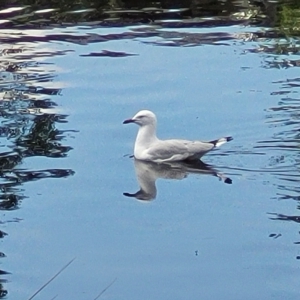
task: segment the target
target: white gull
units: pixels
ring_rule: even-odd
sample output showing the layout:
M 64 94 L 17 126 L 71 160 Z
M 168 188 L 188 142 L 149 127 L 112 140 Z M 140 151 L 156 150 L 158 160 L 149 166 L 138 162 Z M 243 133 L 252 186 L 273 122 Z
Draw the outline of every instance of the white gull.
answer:
M 225 143 L 232 140 L 232 137 L 223 137 L 219 139 L 207 142 L 199 141 L 193 141 L 178 139 L 161 140 L 156 137 L 156 130 L 157 120 L 155 114 L 148 110 L 140 110 L 133 118 L 125 120 L 122 124 L 134 123 L 140 126 L 136 139 L 134 149 L 134 157 L 139 160 L 158 162 L 181 161 L 189 160 L 191 161 L 200 159 L 205 154 L 215 148 L 220 146 Z

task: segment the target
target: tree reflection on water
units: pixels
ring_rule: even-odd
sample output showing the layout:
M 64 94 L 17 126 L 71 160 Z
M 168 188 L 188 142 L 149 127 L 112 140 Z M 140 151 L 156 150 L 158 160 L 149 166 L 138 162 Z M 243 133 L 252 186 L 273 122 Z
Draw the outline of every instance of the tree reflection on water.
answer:
M 28 157 L 41 156 L 55 158 L 65 157 L 72 148 L 64 144 L 65 131 L 59 130 L 57 127 L 58 123 L 67 123 L 67 116 L 56 112 L 55 110 L 56 104 L 53 100 L 53 97 L 61 93 L 61 88 L 55 88 L 54 78 L 55 72 L 49 72 L 39 63 L 35 61 L 34 53 L 14 45 L 12 48 L 2 49 L 2 58 L 0 58 L 0 94 L 2 98 L 0 105 L 0 138 L 2 149 L 0 153 L 0 210 L 13 210 L 18 208 L 21 202 L 26 196 L 20 186 L 26 182 L 38 180 L 45 178 L 60 178 L 72 175 L 74 171 L 67 169 L 43 169 L 31 170 L 22 168 L 21 165 Z M 0 297 L 6 296 L 6 290 L 0 285 Z M 53 87 L 50 88 L 43 85 L 49 84 Z M 8 272 L 2 270 L 2 276 Z M 6 282 L 3 278 L 1 282 Z

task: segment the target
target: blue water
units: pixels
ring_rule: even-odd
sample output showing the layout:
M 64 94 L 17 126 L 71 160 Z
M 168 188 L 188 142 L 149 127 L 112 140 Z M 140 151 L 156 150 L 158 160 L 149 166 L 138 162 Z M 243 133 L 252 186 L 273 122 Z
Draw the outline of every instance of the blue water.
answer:
M 27 299 L 74 257 L 75 261 L 35 297 L 42 299 L 72 299 L 93 299 L 107 287 L 101 299 L 299 299 L 299 229 L 298 210 L 299 140 L 298 131 L 299 71 L 296 66 L 285 67 L 286 60 L 298 61 L 299 57 L 256 51 L 263 44 L 269 44 L 265 39 L 244 40 L 240 33 L 261 33 L 265 28 L 240 25 L 198 28 L 157 28 L 153 25 L 113 27 L 85 25 L 29 30 L 22 33 L 29 37 L 13 44 L 20 52 L 3 55 L 2 66 L 13 62 L 22 66 L 19 70 L 2 74 L 7 76 L 2 85 L 2 111 L 12 113 L 9 118 L 3 114 L 1 122 L 11 128 L 21 128 L 18 136 L 1 136 L 2 152 L 21 155 L 13 167 L 5 169 L 1 179 L 10 193 L 15 193 L 19 200 L 16 209 L 2 211 L 2 230 L 8 234 L 2 241 L 2 250 L 7 257 L 1 259 L 1 268 L 10 273 L 3 276 L 3 285 L 10 299 Z M 191 173 L 176 179 L 158 177 L 156 181 L 156 196 L 146 201 L 126 197 L 122 193 L 135 193 L 140 188 L 131 154 L 137 129 L 136 125 L 122 125 L 123 121 L 146 107 L 157 114 L 159 137 L 209 140 L 230 135 L 235 139 L 202 159 L 233 180 L 232 184 L 226 184 L 215 176 Z M 47 138 L 38 131 L 31 130 L 39 117 L 49 117 L 47 133 L 52 125 L 55 134 Z M 30 131 L 39 132 L 48 146 L 39 147 L 38 138 L 27 138 Z M 2 34 L 10 38 L 21 33 L 18 28 Z M 5 101 L 4 92 L 17 93 Z M 277 68 L 269 66 L 275 62 L 284 64 Z M 180 45 L 169 45 L 175 41 L 182 41 Z M 45 101 L 42 108 L 37 100 Z M 36 102 L 37 110 L 31 107 Z

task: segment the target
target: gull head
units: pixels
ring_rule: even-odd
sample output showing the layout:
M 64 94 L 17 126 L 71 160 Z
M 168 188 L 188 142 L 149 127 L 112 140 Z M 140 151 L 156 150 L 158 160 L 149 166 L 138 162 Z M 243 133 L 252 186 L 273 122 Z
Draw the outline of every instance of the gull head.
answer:
M 153 125 L 155 126 L 157 121 L 154 113 L 148 110 L 142 110 L 138 112 L 133 118 L 125 120 L 123 123 L 123 124 L 134 123 L 140 126 Z

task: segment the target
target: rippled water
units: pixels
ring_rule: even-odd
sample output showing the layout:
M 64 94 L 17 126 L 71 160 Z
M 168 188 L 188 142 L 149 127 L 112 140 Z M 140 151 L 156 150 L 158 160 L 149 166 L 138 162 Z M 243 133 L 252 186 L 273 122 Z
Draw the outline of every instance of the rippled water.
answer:
M 298 1 L 226 1 L 138 2 L 91 2 L 88 7 L 82 2 L 39 3 L 6 1 L 0 8 L 0 88 L 1 98 L 0 107 L 1 229 L 1 298 L 28 299 L 75 257 L 73 262 L 34 298 L 51 299 L 84 299 L 174 299 L 298 299 L 299 295 L 299 153 L 299 53 L 300 9 Z M 235 139 L 202 159 L 205 163 L 194 166 L 178 164 L 159 165 L 137 162 L 130 158 L 137 129 L 134 125 L 122 125 L 122 121 L 144 108 L 152 109 L 158 117 L 158 136 L 209 140 L 231 134 Z

